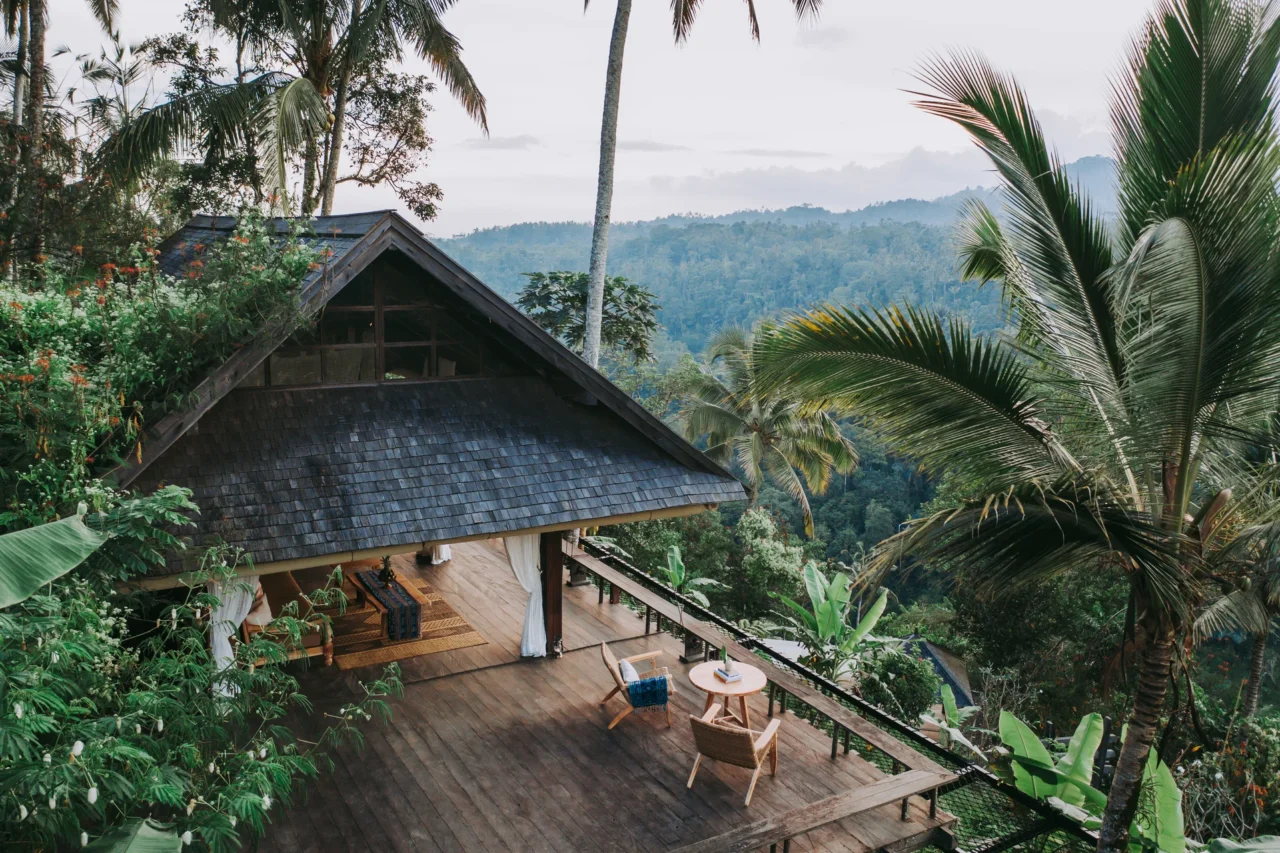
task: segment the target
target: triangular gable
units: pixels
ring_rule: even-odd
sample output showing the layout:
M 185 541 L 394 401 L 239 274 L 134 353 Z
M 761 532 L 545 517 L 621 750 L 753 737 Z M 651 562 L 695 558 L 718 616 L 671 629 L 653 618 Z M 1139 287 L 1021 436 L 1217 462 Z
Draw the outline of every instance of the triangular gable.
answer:
M 324 267 L 304 280 L 300 293 L 301 311 L 309 316 L 331 300 L 375 260 L 389 250 L 397 250 L 478 315 L 531 354 L 547 380 L 572 383 L 584 400 L 596 401 L 681 464 L 693 470 L 728 478 L 728 474 L 622 391 L 445 254 L 393 210 L 314 219 L 315 242 L 332 253 Z M 262 365 L 288 339 L 288 334 L 265 332 L 215 369 L 193 390 L 190 405 L 161 419 L 149 432 L 140 460 L 129 461 L 111 473 L 122 487 L 131 484 L 230 392 Z M 210 243 L 228 237 L 236 225 L 232 217 L 198 217 L 159 246 L 162 269 L 181 276 L 187 247 L 195 243 Z M 283 233 L 288 224 L 280 219 L 275 226 Z

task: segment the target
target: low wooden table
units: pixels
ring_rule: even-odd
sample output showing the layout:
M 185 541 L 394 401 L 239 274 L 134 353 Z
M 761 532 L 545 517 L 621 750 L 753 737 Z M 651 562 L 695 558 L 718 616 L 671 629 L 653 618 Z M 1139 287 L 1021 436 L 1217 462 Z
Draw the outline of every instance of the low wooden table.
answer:
M 761 670 L 749 664 L 734 661 L 734 671 L 742 673 L 742 679 L 731 682 L 724 682 L 715 674 L 715 670 L 722 666 L 722 662 L 717 660 L 701 663 L 689 670 L 688 676 L 693 685 L 708 694 L 704 706 L 704 714 L 719 698 L 723 707 L 723 715 L 733 717 L 746 728 L 750 729 L 750 724 L 747 700 L 749 696 L 760 692 L 767 686 L 768 680 Z M 735 714 L 728 707 L 728 700 L 734 697 L 738 698 L 739 712 Z
M 358 573 L 368 571 L 368 567 L 360 567 L 344 571 L 344 577 L 355 587 L 357 604 L 369 603 L 380 615 L 380 631 L 384 639 L 389 639 L 387 618 L 388 609 L 376 596 L 371 594 L 360 577 Z M 430 603 L 413 584 L 397 577 L 397 582 L 420 607 L 423 613 Z

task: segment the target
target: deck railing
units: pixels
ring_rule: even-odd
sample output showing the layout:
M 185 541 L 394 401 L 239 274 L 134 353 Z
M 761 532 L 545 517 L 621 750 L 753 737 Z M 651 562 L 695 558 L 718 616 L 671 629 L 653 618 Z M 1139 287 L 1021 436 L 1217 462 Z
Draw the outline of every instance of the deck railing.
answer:
M 738 644 L 800 678 L 828 698 L 857 713 L 883 731 L 955 774 L 956 779 L 939 789 L 930 809 L 940 807 L 959 818 L 955 833 L 960 853 L 1002 853 L 1013 849 L 1022 853 L 1084 853 L 1096 847 L 1097 836 L 1041 801 L 1027 795 L 986 768 L 940 745 L 912 726 L 798 662 L 776 652 L 757 637 L 615 554 L 584 539 L 578 545 L 588 554 L 705 622 L 712 624 Z M 801 696 L 792 697 L 807 705 L 816 725 L 826 721 L 833 730 L 832 758 L 842 738 L 846 754 L 854 739 L 862 741 L 864 753 L 875 753 L 873 762 L 883 770 L 896 773 L 903 766 L 898 758 L 888 753 Z M 771 681 L 770 713 L 779 692 Z M 646 627 L 651 616 L 646 612 Z M 591 566 L 580 563 L 589 572 Z

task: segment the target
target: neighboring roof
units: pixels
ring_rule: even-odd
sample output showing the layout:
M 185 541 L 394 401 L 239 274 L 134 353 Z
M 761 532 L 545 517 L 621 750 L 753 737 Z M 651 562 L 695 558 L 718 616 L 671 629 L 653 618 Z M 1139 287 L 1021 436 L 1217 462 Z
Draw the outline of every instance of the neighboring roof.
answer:
M 198 520 L 197 545 L 210 545 L 221 539 L 245 548 L 260 563 L 506 532 L 741 499 L 741 485 L 718 475 L 688 469 L 599 406 L 585 406 L 557 398 L 545 382 L 523 378 L 490 378 L 398 385 L 241 392 L 228 398 L 201 421 L 199 430 L 183 438 L 143 476 L 149 487 L 171 482 L 190 488 L 204 513 Z
M 908 641 L 908 645 L 913 645 L 919 657 L 932 664 L 936 673 L 944 683 L 951 687 L 957 703 L 961 707 L 975 705 L 964 661 L 917 635 L 913 635 Z

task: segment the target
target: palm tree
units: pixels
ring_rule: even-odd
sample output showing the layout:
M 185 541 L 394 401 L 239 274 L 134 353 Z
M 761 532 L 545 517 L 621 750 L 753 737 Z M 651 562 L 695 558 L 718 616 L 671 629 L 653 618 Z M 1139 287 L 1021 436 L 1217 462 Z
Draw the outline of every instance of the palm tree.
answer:
M 45 110 L 48 85 L 45 50 L 48 21 L 48 0 L 4 0 L 4 11 L 7 31 L 12 36 L 16 30 L 19 39 L 15 83 L 14 120 L 25 125 L 27 142 L 22 153 L 22 178 L 19 184 L 19 219 L 29 230 L 27 237 L 32 253 L 38 256 L 43 249 L 40 221 L 41 201 L 44 195 L 40 187 L 43 160 L 45 125 Z M 106 32 L 111 33 L 118 0 L 88 0 L 90 11 Z M 18 103 L 25 96 L 26 104 Z
M 806 534 L 813 536 L 813 517 L 798 470 L 813 493 L 822 494 L 830 482 L 832 469 L 844 475 L 857 467 L 857 453 L 851 442 L 841 433 L 838 425 L 826 411 L 805 411 L 798 399 L 783 386 L 767 392 L 761 387 L 752 352 L 752 335 L 740 327 L 727 327 L 714 336 L 708 346 L 709 364 L 723 366 L 725 381 L 708 371 L 700 371 L 687 388 L 685 404 L 680 416 L 688 439 L 708 438 L 708 455 L 723 464 L 736 463 L 742 470 L 753 505 L 766 475 L 787 493 L 801 506 Z
M 486 102 L 461 58 L 461 44 L 442 24 L 441 16 L 455 0 L 212 0 L 207 3 L 215 25 L 258 52 L 280 58 L 291 70 L 270 70 L 251 78 L 241 73 L 230 83 L 212 86 L 172 99 L 140 116 L 105 146 L 103 166 L 134 177 L 164 158 L 185 150 L 201 150 L 211 140 L 257 150 L 270 184 L 284 199 L 289 157 L 301 150 L 303 161 L 302 213 L 310 215 L 319 207 L 323 215 L 331 212 L 345 130 L 347 104 L 353 77 L 372 62 L 402 59 L 407 42 L 418 56 L 428 61 L 469 114 L 487 130 Z
M 1249 675 L 1244 696 L 1242 710 L 1246 717 L 1255 716 L 1259 704 L 1261 679 L 1263 675 L 1267 645 L 1272 628 L 1280 611 L 1280 540 L 1271 539 L 1264 543 L 1251 571 L 1239 585 L 1209 604 L 1196 619 L 1195 629 L 1198 640 L 1203 640 L 1224 629 L 1233 628 L 1245 631 L 1252 639 Z
M 1273 123 L 1273 80 L 1280 61 L 1280 28 L 1270 13 L 1238 0 L 1162 0 L 1133 46 L 1127 71 L 1115 84 L 1112 114 L 1119 183 L 1119 218 L 1113 234 L 1048 149 L 1022 89 L 979 57 L 962 53 L 927 64 L 922 109 L 960 124 L 989 157 L 1003 183 L 1004 219 L 977 205 L 969 211 L 961 247 L 966 273 L 1000 281 L 1019 322 L 1020 344 L 974 337 L 966 326 L 910 308 L 879 311 L 827 306 L 793 318 L 756 346 L 764 388 L 786 386 L 818 405 L 832 405 L 868 416 L 896 446 L 936 472 L 952 471 L 970 485 L 972 498 L 954 509 L 918 521 L 882 545 L 871 561 L 874 578 L 905 556 L 948 560 L 988 594 L 1077 570 L 1122 572 L 1128 580 L 1129 633 L 1141 655 L 1131 714 L 1101 828 L 1099 851 L 1123 851 L 1171 674 L 1173 645 L 1203 598 L 1203 558 L 1225 501 L 1205 475 L 1274 408 L 1280 369 L 1280 272 L 1273 260 L 1280 229 L 1280 147 Z
M 617 0 L 607 64 L 595 211 L 591 247 L 585 343 L 583 357 L 592 367 L 598 367 L 600 357 L 607 255 L 613 188 L 613 182 L 623 61 L 632 0 Z M 672 0 L 674 38 L 677 44 L 687 40 L 703 0 Z M 823 0 L 789 0 L 799 17 L 816 14 Z M 760 32 L 753 0 L 746 0 L 751 37 L 759 42 Z M 584 9 L 589 7 L 590 0 L 584 0 Z

